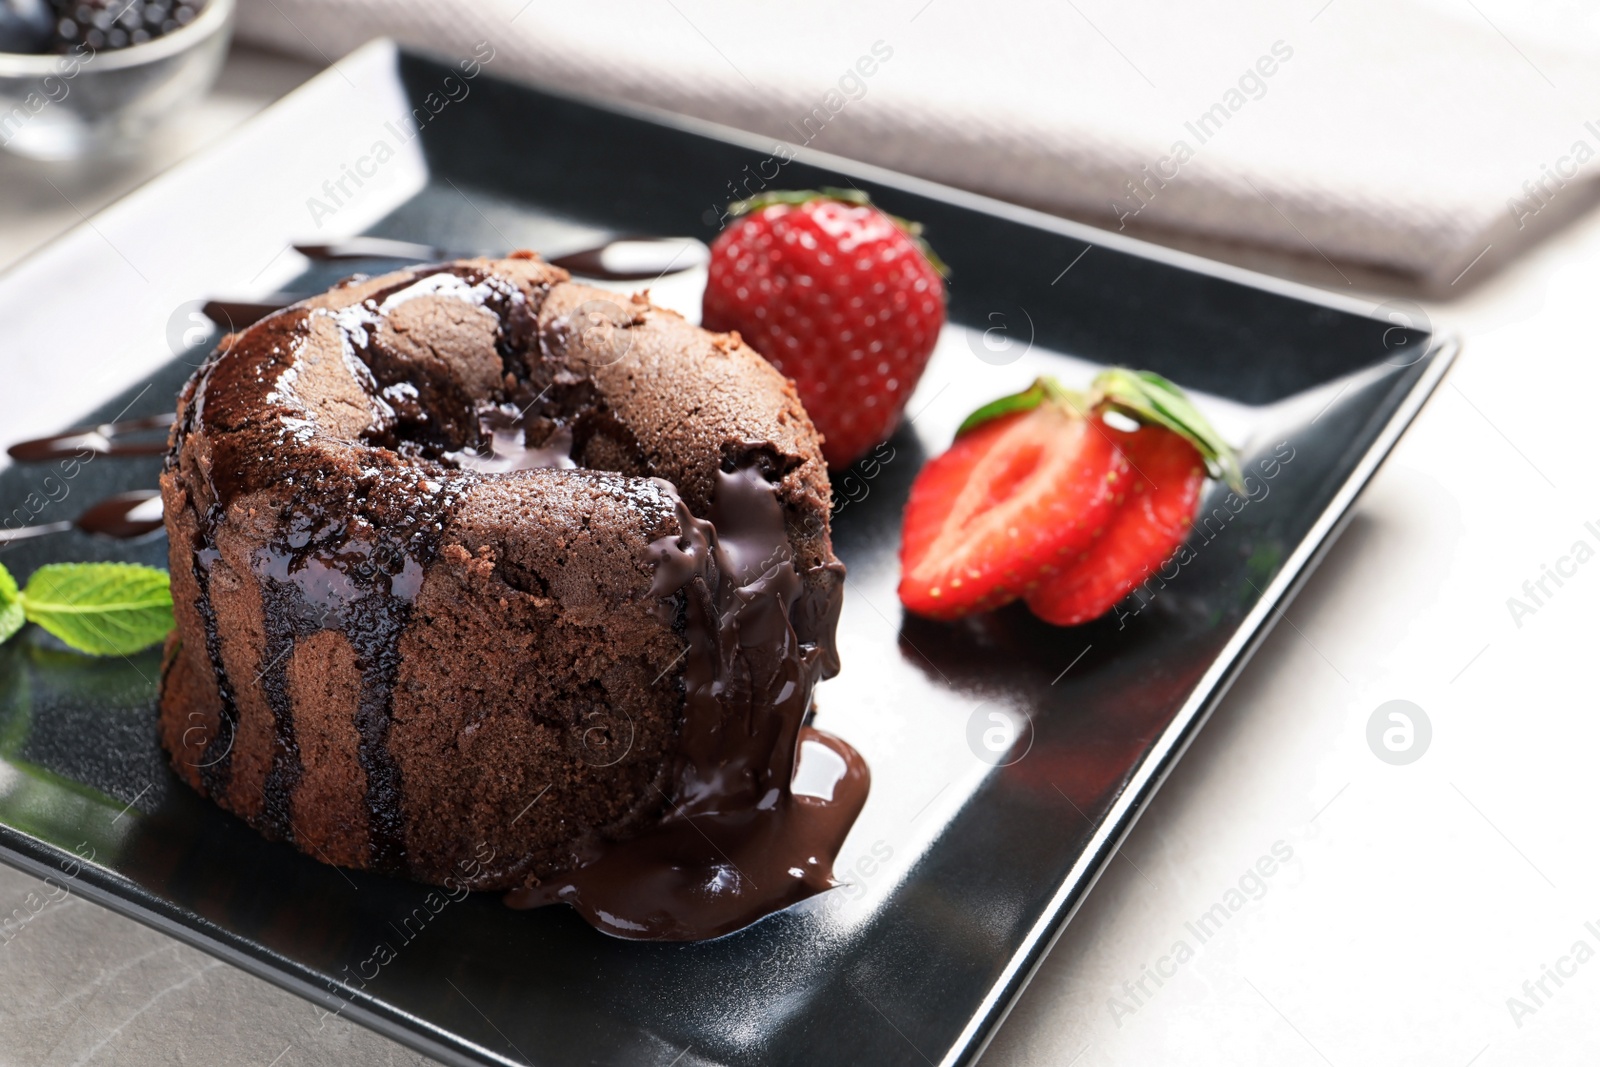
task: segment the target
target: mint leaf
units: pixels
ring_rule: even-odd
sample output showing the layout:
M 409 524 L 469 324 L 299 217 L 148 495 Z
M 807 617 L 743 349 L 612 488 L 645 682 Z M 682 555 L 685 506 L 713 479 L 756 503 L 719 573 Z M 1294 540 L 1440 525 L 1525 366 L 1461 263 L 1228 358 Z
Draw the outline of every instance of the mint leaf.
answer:
M 26 622 L 19 591 L 14 578 L 4 566 L 0 564 L 0 644 L 12 637 Z
M 129 654 L 161 641 L 174 626 L 168 573 L 141 565 L 117 563 L 48 564 L 32 574 L 20 597 L 25 617 L 75 649 L 94 655 Z

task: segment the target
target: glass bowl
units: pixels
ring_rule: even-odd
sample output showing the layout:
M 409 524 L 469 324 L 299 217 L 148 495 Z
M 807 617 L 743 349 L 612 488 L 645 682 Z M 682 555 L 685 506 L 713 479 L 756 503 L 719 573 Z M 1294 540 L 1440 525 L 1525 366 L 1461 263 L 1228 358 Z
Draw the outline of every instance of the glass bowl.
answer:
M 84 43 L 67 55 L 0 53 L 0 148 L 19 155 L 46 160 L 66 160 L 133 149 L 155 128 L 185 105 L 198 99 L 212 86 L 224 60 L 231 34 L 235 0 L 209 0 L 193 22 L 153 40 L 119 49 L 97 51 Z

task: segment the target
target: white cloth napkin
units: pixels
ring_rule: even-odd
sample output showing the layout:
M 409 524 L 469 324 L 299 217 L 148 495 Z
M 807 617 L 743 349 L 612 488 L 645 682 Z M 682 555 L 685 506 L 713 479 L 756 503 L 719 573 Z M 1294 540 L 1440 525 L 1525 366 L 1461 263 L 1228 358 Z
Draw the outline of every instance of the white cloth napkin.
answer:
M 1448 284 L 1494 245 L 1503 253 L 1586 200 L 1581 187 L 1600 170 L 1600 14 L 1590 5 L 1530 5 L 1527 0 L 1155 0 L 1129 4 L 1108 0 L 835 0 L 783 7 L 725 0 L 611 0 L 558 4 L 542 0 L 240 0 L 242 38 L 327 61 L 380 34 L 448 57 L 467 58 L 481 41 L 494 49 L 491 71 L 694 115 L 1135 233 L 1167 228 L 1269 246 L 1337 262 L 1377 265 Z

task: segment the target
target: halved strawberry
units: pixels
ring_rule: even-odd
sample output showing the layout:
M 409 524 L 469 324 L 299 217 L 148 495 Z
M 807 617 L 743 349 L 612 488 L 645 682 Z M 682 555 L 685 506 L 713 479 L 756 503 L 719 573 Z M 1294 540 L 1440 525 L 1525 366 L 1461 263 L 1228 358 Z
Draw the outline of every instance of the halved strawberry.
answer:
M 988 610 L 1023 595 L 1039 617 L 1064 625 L 1086 621 L 1106 611 L 1165 560 L 1186 534 L 1207 468 L 1243 492 L 1234 452 L 1176 386 L 1154 373 L 1112 368 L 1096 376 L 1087 395 L 1069 391 L 1051 378 L 1040 378 L 1028 390 L 985 404 L 964 421 L 950 450 L 925 465 L 913 486 L 904 519 L 900 597 L 907 610 L 941 620 Z M 1136 431 L 1119 431 L 1101 418 L 1110 411 L 1145 424 Z M 1130 459 L 1143 475 L 1129 478 Z
M 1187 536 L 1206 477 L 1203 459 L 1190 441 L 1162 426 L 1145 426 L 1130 432 L 1107 427 L 1131 467 L 1127 488 L 1102 537 L 1095 540 L 1065 571 L 1045 580 L 1026 599 L 1030 610 L 1044 621 L 1063 626 L 1087 622 L 1106 613 L 1172 556 Z
M 1108 435 L 1064 403 L 1049 403 L 994 419 L 962 437 L 945 453 L 925 466 L 914 483 L 905 513 L 901 551 L 902 575 L 898 596 L 909 611 L 939 620 L 995 608 L 1028 592 L 1044 573 L 1082 553 L 1101 532 L 1111 515 L 1114 497 L 1129 470 Z

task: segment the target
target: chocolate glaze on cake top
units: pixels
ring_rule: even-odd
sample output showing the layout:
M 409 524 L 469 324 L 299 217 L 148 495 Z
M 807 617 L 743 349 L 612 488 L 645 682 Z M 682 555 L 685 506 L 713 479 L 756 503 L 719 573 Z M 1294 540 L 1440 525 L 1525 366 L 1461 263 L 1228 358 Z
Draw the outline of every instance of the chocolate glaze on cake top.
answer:
M 492 855 L 470 882 L 475 889 L 510 889 L 516 906 L 563 901 L 618 936 L 684 939 L 719 935 L 830 886 L 833 857 L 866 797 L 867 770 L 848 745 L 804 726 L 815 682 L 839 669 L 833 639 L 843 575 L 828 540 L 827 480 L 815 431 L 789 384 L 734 336 L 709 334 L 644 301 L 578 285 L 532 257 L 450 263 L 348 283 L 233 336 L 184 390 L 163 483 L 178 624 L 163 673 L 162 736 L 181 777 L 261 830 L 325 861 L 441 882 L 468 856 Z M 797 755 L 808 786 L 792 789 Z

